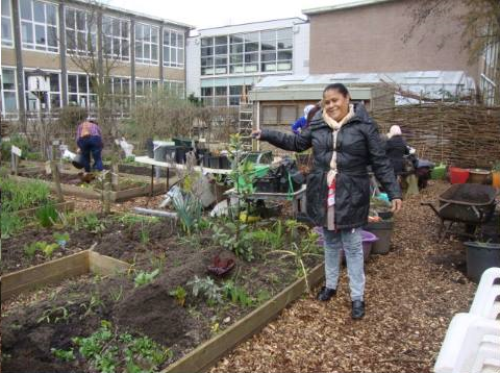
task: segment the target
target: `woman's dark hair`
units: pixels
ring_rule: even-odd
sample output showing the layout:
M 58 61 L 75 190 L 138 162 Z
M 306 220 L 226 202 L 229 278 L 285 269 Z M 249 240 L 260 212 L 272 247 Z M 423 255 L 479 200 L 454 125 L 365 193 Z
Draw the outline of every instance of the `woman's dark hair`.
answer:
M 344 97 L 348 97 L 350 95 L 348 90 L 343 83 L 334 83 L 332 84 L 327 85 L 323 91 L 323 96 L 328 91 L 333 90 L 338 92 L 344 96 Z

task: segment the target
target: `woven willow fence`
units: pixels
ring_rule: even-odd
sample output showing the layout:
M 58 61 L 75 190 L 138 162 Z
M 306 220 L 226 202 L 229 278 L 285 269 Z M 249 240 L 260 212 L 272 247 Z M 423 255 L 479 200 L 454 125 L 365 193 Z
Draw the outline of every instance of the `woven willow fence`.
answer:
M 371 114 L 381 128 L 381 133 L 387 133 L 391 125 L 397 124 L 401 127 L 404 137 L 409 145 L 417 149 L 417 153 L 420 158 L 427 159 L 437 163 L 442 162 L 449 165 L 468 168 L 490 168 L 493 163 L 500 162 L 500 107 L 487 107 L 475 105 L 453 104 L 423 104 L 417 105 L 400 106 L 378 110 Z

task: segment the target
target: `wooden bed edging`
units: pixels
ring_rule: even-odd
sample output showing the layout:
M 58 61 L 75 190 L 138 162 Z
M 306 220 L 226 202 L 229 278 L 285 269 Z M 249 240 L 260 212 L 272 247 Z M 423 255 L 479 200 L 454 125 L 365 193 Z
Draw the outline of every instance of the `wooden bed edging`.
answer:
M 146 185 L 144 186 L 130 189 L 116 192 L 117 191 L 111 191 L 111 202 L 122 202 L 132 198 L 150 195 L 150 185 Z M 101 193 L 92 189 L 88 189 L 73 185 L 61 183 L 61 188 L 64 195 L 69 195 L 89 199 L 102 199 Z M 166 191 L 166 186 L 162 183 L 157 183 L 153 185 L 153 194 L 155 195 L 163 193 Z M 51 191 L 55 193 L 56 189 L 55 183 L 47 180 L 36 179 L 48 185 Z M 10 176 L 15 180 L 22 182 L 23 181 L 31 181 L 35 179 L 21 176 Z
M 89 272 L 103 274 L 114 274 L 129 269 L 129 264 L 116 259 L 99 254 L 90 250 L 86 250 L 81 252 L 57 259 L 22 270 L 7 274 L 1 277 L 1 301 L 17 295 L 23 292 L 47 285 L 59 282 L 68 278 L 85 274 Z
M 54 205 L 57 211 L 64 213 L 70 212 L 74 211 L 75 206 L 75 202 L 73 201 L 68 201 L 64 202 L 61 202 Z M 38 209 L 38 207 L 33 208 L 20 210 L 15 213 L 20 217 L 25 217 L 30 215 L 34 215 Z
M 290 285 L 274 297 L 222 332 L 199 346 L 186 355 L 163 370 L 159 373 L 192 373 L 203 372 L 212 365 L 233 348 L 263 328 L 267 323 L 273 319 L 288 305 L 300 297 L 305 290 L 305 280 L 302 278 Z M 308 277 L 310 286 L 316 286 L 324 277 L 324 264 L 320 264 L 311 271 Z

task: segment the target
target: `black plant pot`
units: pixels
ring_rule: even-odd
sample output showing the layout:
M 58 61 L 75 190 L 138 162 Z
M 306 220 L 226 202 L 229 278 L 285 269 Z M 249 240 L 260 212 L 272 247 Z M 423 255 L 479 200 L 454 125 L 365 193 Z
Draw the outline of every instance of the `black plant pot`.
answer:
M 185 164 L 186 162 L 186 156 L 188 152 L 192 151 L 192 148 L 179 146 L 180 147 L 176 147 L 175 152 L 175 162 L 179 164 Z

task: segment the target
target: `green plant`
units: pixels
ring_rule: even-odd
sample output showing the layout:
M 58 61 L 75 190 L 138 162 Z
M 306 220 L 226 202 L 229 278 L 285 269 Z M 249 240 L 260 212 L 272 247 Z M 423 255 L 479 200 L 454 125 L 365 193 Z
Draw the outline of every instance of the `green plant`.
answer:
M 114 302 L 118 302 L 122 299 L 123 295 L 123 287 L 121 284 L 118 289 L 111 291 L 111 298 L 112 298 Z
M 52 202 L 47 202 L 47 203 L 39 207 L 36 212 L 36 216 L 40 225 L 45 228 L 51 227 L 57 222 L 58 218 L 58 213 L 55 206 Z
M 59 245 L 55 243 L 49 244 L 47 242 L 43 241 L 38 241 L 24 247 L 24 252 L 29 258 L 33 258 L 35 255 L 37 251 L 41 251 L 46 258 L 51 258 L 54 251 L 56 249 L 60 246 Z
M 152 267 L 161 271 L 165 266 L 167 258 L 165 253 L 163 252 L 162 252 L 156 256 L 153 254 L 149 254 L 151 255 L 149 259 L 150 263 Z
M 144 336 L 140 337 L 135 337 L 128 333 L 119 334 L 112 330 L 112 324 L 102 319 L 100 328 L 91 335 L 87 337 L 75 337 L 71 340 L 78 349 L 78 353 L 89 362 L 93 370 L 102 373 L 122 372 L 131 373 L 151 373 L 156 371 L 158 367 L 173 356 L 172 350 L 164 348 L 149 338 Z M 59 358 L 64 359 L 71 359 L 73 349 L 65 350 L 57 350 L 53 349 L 53 353 Z
M 57 232 L 53 232 L 53 237 L 56 242 L 59 246 L 59 247 L 64 248 L 69 240 L 70 240 L 70 236 L 68 232 L 61 233 Z
M 24 182 L 20 182 L 3 176 L 0 180 L 0 188 L 2 191 L 2 210 L 11 212 L 29 208 L 48 202 L 50 193 L 50 189 L 49 186 L 41 181 L 36 180 L 32 180 Z
M 186 290 L 180 285 L 176 287 L 175 290 L 170 291 L 169 294 L 175 298 L 177 303 L 182 307 L 184 306 L 187 294 Z
M 134 281 L 135 285 L 135 287 L 138 287 L 146 285 L 150 283 L 158 276 L 160 272 L 159 269 L 157 269 L 149 273 L 144 271 L 140 271 L 135 277 Z
M 209 305 L 217 304 L 222 302 L 222 288 L 217 285 L 212 278 L 208 277 L 201 279 L 197 276 L 195 276 L 194 279 L 189 281 L 187 285 L 192 287 L 192 292 L 193 296 L 198 297 L 205 297 Z
M 95 213 L 91 213 L 83 216 L 80 220 L 80 225 L 85 229 L 95 234 L 99 234 L 105 231 L 106 227 L 106 225 Z
M 245 307 L 250 307 L 255 301 L 250 297 L 245 289 L 241 287 L 235 285 L 233 281 L 229 280 L 229 281 L 225 282 L 222 289 L 224 297 L 234 303 L 239 304 Z
M 181 224 L 181 228 L 187 235 L 191 235 L 198 222 L 200 221 L 202 212 L 202 205 L 200 200 L 193 195 L 185 195 L 180 194 L 173 198 L 173 205 Z
M 126 213 L 118 217 L 118 221 L 125 225 L 130 227 L 136 224 L 141 223 L 146 223 L 151 224 L 159 222 L 161 220 L 157 217 L 153 217 Z
M 21 158 L 25 158 L 29 151 L 29 144 L 27 138 L 19 134 L 14 134 L 7 140 L 2 140 L 0 144 L 1 148 L 1 155 L 3 160 L 6 161 L 10 160 L 11 154 L 11 148 L 13 145 L 21 149 L 22 153 Z
M 0 215 L 1 221 L 1 239 L 6 239 L 18 232 L 23 228 L 24 224 L 23 220 L 15 214 L 4 210 L 2 205 L 2 210 Z
M 253 239 L 264 244 L 270 248 L 271 250 L 275 250 L 279 249 L 283 247 L 285 243 L 285 230 L 282 222 L 283 221 L 279 220 L 273 225 L 272 229 L 260 229 L 253 232 L 252 235 Z
M 92 293 L 89 301 L 88 304 L 84 303 L 83 303 L 79 306 L 85 309 L 85 313 L 80 318 L 84 318 L 93 313 L 97 313 L 100 309 L 104 309 L 105 307 L 104 301 L 102 300 L 99 292 L 94 292 L 96 293 Z
M 253 248 L 253 234 L 248 230 L 248 226 L 245 224 L 241 224 L 237 221 L 236 223 L 232 222 L 227 222 L 222 226 L 213 226 L 213 233 L 212 238 L 214 243 L 232 251 L 239 257 L 249 262 L 254 259 Z
M 33 258 L 38 250 L 38 242 L 35 242 L 24 246 L 24 252 L 27 257 L 31 259 Z
M 147 224 L 142 223 L 141 226 L 141 228 L 139 232 L 140 243 L 144 245 L 147 245 L 150 241 L 150 236 L 149 225 Z
M 45 322 L 50 324 L 51 323 L 56 323 L 60 321 L 68 321 L 71 315 L 67 307 L 65 306 L 53 306 L 52 308 L 48 309 L 43 312 L 42 316 L 37 319 L 37 323 Z M 67 306 L 72 305 L 72 302 L 68 302 Z
M 56 358 L 66 362 L 74 361 L 76 358 L 74 354 L 73 348 L 66 350 L 51 348 L 51 352 L 53 353 Z

